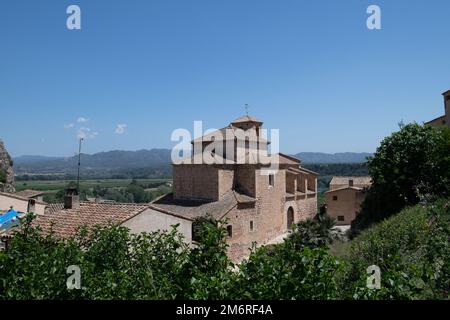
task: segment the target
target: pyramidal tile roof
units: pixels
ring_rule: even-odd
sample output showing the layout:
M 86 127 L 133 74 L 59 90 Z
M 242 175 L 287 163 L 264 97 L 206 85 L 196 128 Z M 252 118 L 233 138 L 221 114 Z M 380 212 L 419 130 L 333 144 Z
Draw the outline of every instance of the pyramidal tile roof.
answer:
M 262 123 L 261 121 L 254 117 L 249 115 L 245 115 L 238 118 L 231 122 L 231 124 L 241 123 L 250 122 Z

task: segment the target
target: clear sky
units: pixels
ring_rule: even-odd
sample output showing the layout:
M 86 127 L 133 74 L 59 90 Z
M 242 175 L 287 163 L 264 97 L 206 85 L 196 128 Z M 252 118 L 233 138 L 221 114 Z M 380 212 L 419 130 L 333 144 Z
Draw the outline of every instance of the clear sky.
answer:
M 87 137 L 84 148 L 87 153 L 117 149 L 172 148 L 176 143 L 170 141 L 171 132 L 178 127 L 193 130 L 193 120 L 203 120 L 205 128 L 219 128 L 245 113 L 244 104 L 250 104 L 249 113 L 261 119 L 267 128 L 280 128 L 280 149 L 288 154 L 306 151 L 337 152 L 344 151 L 373 152 L 383 137 L 396 130 L 399 122 L 426 121 L 442 115 L 444 111 L 441 93 L 450 88 L 450 0 L 389 1 L 339 0 L 320 1 L 316 0 L 210 0 L 86 1 L 44 0 L 38 1 L 3 0 L 0 6 L 0 106 L 2 125 L 0 135 L 11 154 L 70 155 L 77 151 L 77 134 L 81 128 Z M 370 30 L 366 27 L 367 7 L 371 4 L 380 5 L 382 30 Z M 67 6 L 75 4 L 81 7 L 81 30 L 67 30 Z

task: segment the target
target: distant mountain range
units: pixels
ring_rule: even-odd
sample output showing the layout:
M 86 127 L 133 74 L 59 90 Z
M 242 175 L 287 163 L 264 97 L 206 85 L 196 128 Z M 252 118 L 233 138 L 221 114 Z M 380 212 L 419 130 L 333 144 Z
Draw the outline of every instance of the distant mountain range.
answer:
M 329 154 L 331 153 L 309 152 L 302 152 L 294 155 L 297 158 L 301 159 L 303 163 L 325 164 L 336 163 L 361 163 L 366 162 L 366 158 L 373 155 L 372 153 L 359 153 L 349 152 L 337 153 Z
M 87 154 L 81 154 L 81 159 L 83 171 L 105 171 L 119 169 L 154 168 L 168 166 L 171 161 L 171 151 L 168 149 L 153 149 L 149 150 L 127 151 L 118 150 L 96 153 L 91 155 Z M 78 156 L 64 157 L 56 157 L 34 156 L 27 155 L 13 158 L 15 174 L 32 173 L 42 173 L 50 174 L 59 173 L 64 174 L 69 173 L 73 173 L 77 170 Z
M 91 155 L 82 153 L 81 158 L 83 171 L 105 171 L 144 168 L 163 168 L 169 166 L 171 162 L 171 150 L 167 149 L 153 149 L 149 150 L 125 151 L 118 150 L 96 153 Z M 23 174 L 27 173 L 40 174 L 68 174 L 76 172 L 78 159 L 78 156 L 64 157 L 50 157 L 42 156 L 27 155 L 13 158 L 14 162 L 14 170 L 16 174 Z M 302 152 L 294 155 L 305 163 L 315 163 L 319 164 L 336 163 L 361 163 L 366 161 L 366 157 L 371 156 L 371 153 L 356 153 L 348 152 L 331 154 L 327 153 L 311 152 Z

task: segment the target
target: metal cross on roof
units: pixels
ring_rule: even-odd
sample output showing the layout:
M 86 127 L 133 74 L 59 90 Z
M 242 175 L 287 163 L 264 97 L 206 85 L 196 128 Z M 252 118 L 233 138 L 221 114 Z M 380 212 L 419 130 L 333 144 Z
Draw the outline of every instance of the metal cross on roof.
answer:
M 246 115 L 248 116 L 248 104 L 245 104 Z

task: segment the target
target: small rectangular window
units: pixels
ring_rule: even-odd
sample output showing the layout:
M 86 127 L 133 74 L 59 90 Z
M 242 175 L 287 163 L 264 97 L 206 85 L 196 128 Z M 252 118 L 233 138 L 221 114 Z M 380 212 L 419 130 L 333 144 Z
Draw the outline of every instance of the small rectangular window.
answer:
M 229 236 L 231 239 L 232 235 L 232 226 L 230 225 L 228 225 L 226 229 L 227 229 L 228 238 Z
M 272 186 L 273 188 L 274 184 L 274 176 L 273 174 L 269 174 L 269 186 Z
M 253 231 L 254 227 L 253 221 L 250 221 L 250 231 Z
M 338 197 L 337 196 L 333 196 L 333 201 L 337 201 L 338 199 Z
M 345 221 L 345 217 L 340 215 L 341 216 L 336 217 L 339 218 L 336 220 L 341 221 Z

